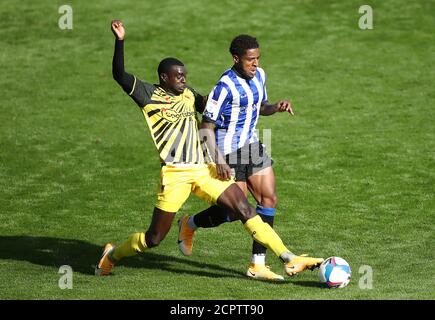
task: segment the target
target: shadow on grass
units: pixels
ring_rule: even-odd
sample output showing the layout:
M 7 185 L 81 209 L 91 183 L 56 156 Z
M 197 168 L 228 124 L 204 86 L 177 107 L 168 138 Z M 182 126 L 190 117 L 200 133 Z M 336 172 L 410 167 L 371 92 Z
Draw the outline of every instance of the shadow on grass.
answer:
M 62 265 L 70 265 L 74 271 L 87 275 L 94 275 L 94 266 L 101 254 L 102 246 L 79 240 L 48 237 L 22 236 L 0 236 L 0 259 L 5 259 L 21 261 L 27 261 L 34 264 L 58 268 Z M 118 264 L 130 268 L 137 268 L 152 269 L 173 272 L 179 274 L 189 274 L 214 278 L 233 277 L 245 277 L 243 273 L 233 269 L 223 267 L 218 265 L 195 261 L 191 259 L 147 252 L 139 256 L 127 258 Z M 192 268 L 196 268 L 196 270 L 189 270 Z
M 78 272 L 85 275 L 90 275 L 94 276 L 94 267 L 102 252 L 102 246 L 80 240 L 49 237 L 25 236 L 0 236 L 0 259 L 22 261 L 26 261 L 34 264 L 56 268 L 56 269 L 63 265 L 67 265 L 71 266 L 74 272 Z M 171 272 L 178 274 L 187 274 L 212 278 L 236 278 L 248 281 L 262 281 L 250 279 L 242 272 L 238 270 L 223 267 L 219 265 L 196 261 L 190 258 L 179 257 L 155 253 L 149 251 L 134 257 L 127 258 L 121 261 L 117 266 L 124 266 L 128 268 L 137 268 L 148 269 Z M 293 281 L 293 285 L 309 287 L 322 287 L 322 283 L 311 281 Z M 266 282 L 269 284 L 279 285 L 288 284 L 288 280 L 281 282 Z
M 317 288 L 328 289 L 324 284 L 319 281 L 296 281 L 291 283 L 294 285 L 306 287 L 312 287 Z

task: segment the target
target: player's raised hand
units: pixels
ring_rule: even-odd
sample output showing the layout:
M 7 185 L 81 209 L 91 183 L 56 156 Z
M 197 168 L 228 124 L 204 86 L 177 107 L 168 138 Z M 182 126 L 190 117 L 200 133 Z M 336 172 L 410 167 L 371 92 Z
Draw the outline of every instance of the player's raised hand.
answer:
M 113 32 L 117 40 L 123 40 L 125 36 L 125 30 L 122 21 L 118 20 L 112 20 L 111 25 L 112 32 Z
M 280 112 L 287 112 L 291 114 L 292 115 L 294 115 L 294 113 L 292 109 L 291 103 L 290 102 L 285 100 L 280 100 L 276 105 L 277 111 Z

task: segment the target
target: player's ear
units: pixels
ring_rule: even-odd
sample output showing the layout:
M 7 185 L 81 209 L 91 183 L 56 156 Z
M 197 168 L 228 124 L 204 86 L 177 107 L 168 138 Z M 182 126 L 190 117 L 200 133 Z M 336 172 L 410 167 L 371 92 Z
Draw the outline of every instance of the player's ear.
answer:
M 160 80 L 166 83 L 168 80 L 168 75 L 165 73 L 161 73 L 160 76 Z
M 237 55 L 233 54 L 233 56 L 232 54 L 233 60 L 235 64 L 239 63 L 240 59 Z

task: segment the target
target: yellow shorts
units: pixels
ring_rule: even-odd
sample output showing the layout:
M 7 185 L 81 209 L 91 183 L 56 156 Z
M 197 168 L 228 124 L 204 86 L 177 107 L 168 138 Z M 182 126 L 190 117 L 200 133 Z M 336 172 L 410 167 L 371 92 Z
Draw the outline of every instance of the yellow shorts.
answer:
M 235 183 L 233 178 L 227 181 L 218 180 L 215 163 L 210 164 L 198 164 L 190 166 L 176 166 L 166 165 L 162 167 L 156 207 L 164 211 L 177 213 L 192 192 L 200 198 L 206 201 L 210 204 L 215 204 L 218 198 L 231 184 Z

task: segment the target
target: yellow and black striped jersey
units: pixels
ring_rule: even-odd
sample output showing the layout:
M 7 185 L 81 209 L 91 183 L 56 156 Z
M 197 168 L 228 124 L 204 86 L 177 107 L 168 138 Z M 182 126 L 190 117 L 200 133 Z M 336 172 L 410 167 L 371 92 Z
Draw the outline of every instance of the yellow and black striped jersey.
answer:
M 159 154 L 161 162 L 166 164 L 171 163 L 205 163 L 206 159 L 201 144 L 198 130 L 197 111 L 203 112 L 203 97 L 198 94 L 191 88 L 186 88 L 183 93 L 177 96 L 170 94 L 158 85 L 153 85 L 140 80 L 135 77 L 133 88 L 129 94 L 141 109 L 148 125 L 152 137 Z

